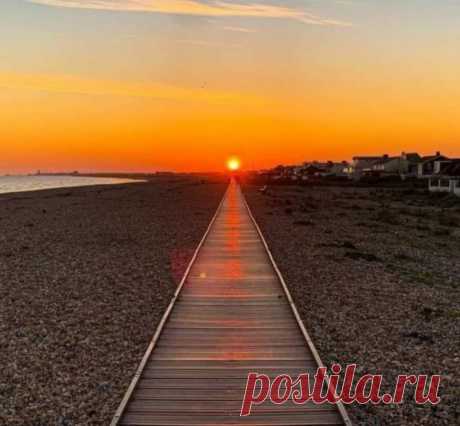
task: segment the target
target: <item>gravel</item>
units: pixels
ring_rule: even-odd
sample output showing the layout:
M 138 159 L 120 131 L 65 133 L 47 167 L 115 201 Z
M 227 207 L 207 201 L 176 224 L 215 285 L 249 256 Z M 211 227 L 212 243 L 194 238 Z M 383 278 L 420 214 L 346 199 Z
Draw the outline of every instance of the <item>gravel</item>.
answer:
M 409 393 L 404 404 L 398 406 L 368 405 L 347 407 L 353 422 L 358 425 L 447 425 L 460 424 L 460 381 L 458 373 L 460 360 L 460 199 L 430 195 L 424 191 L 397 189 L 277 186 L 270 187 L 264 196 L 256 186 L 246 185 L 244 189 L 249 203 L 266 237 L 308 330 L 325 364 L 336 362 L 343 364 L 357 363 L 360 374 L 369 373 L 383 374 L 387 381 L 383 390 L 390 390 L 398 374 L 441 374 L 441 403 L 436 406 L 417 406 Z
M 0 424 L 44 426 L 104 425 L 109 423 L 128 386 L 159 321 L 174 291 L 226 188 L 226 183 L 212 178 L 178 176 L 125 185 L 64 189 L 0 195 Z

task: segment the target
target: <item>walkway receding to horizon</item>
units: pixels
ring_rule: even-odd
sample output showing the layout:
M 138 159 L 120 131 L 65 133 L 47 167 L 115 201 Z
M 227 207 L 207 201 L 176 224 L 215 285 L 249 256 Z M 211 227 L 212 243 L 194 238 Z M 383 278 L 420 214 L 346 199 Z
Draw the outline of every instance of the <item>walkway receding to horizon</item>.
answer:
M 289 374 L 295 377 L 302 373 L 313 373 L 318 366 L 318 358 L 291 306 L 289 295 L 286 291 L 247 207 L 238 184 L 233 180 L 174 303 L 170 307 L 162 322 L 131 386 L 113 421 L 114 425 L 306 425 L 337 425 L 346 423 L 344 410 L 332 405 L 295 405 L 291 402 L 280 406 L 273 404 L 269 401 L 254 407 L 250 417 L 239 417 L 248 372 L 264 373 L 273 378 L 279 374 Z

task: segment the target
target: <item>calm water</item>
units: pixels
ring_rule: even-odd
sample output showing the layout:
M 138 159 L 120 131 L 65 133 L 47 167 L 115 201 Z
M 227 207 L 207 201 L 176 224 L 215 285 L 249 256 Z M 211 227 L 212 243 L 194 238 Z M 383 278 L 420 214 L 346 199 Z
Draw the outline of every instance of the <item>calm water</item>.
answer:
M 0 193 L 20 192 L 42 190 L 56 188 L 75 187 L 97 185 L 106 185 L 127 183 L 134 182 L 140 182 L 131 179 L 111 178 L 105 178 L 58 176 L 0 176 Z

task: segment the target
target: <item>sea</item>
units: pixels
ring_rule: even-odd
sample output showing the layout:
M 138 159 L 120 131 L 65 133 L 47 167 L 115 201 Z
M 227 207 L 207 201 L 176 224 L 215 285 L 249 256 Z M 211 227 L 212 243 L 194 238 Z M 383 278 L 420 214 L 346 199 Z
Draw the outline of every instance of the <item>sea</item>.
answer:
M 119 178 L 97 177 L 62 176 L 45 176 L 36 175 L 32 176 L 0 176 L 0 194 L 5 193 L 21 192 L 42 190 L 60 188 L 77 187 L 99 185 L 106 185 L 121 184 L 135 182 L 140 182 L 138 180 Z

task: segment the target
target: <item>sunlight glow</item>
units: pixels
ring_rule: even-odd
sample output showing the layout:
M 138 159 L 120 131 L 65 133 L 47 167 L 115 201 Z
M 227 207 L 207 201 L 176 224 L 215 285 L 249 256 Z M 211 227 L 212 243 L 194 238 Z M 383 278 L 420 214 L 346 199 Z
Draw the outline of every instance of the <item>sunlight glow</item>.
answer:
M 236 171 L 240 169 L 241 164 L 240 160 L 236 157 L 233 157 L 229 159 L 228 158 L 227 165 L 228 170 L 232 171 Z

